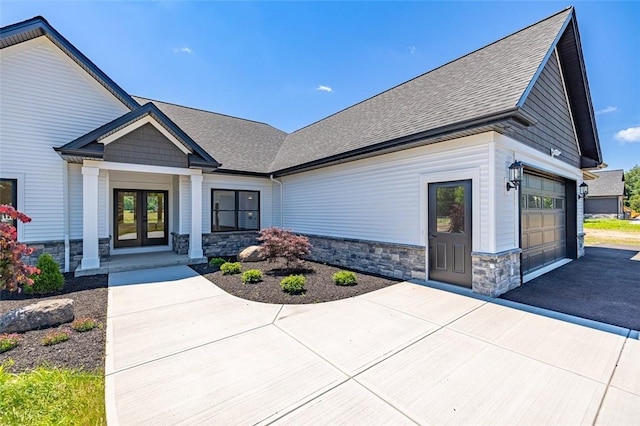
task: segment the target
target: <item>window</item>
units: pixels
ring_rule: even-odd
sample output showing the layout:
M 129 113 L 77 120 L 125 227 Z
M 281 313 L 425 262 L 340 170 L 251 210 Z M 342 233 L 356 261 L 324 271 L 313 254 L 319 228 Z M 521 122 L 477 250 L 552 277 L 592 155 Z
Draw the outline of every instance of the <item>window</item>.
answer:
M 244 230 L 258 230 L 260 227 L 259 221 L 260 213 L 260 193 L 257 191 L 246 191 L 224 190 L 212 189 L 212 221 L 211 228 L 212 232 L 218 232 Z
M 16 209 L 17 209 L 17 180 L 13 179 L 0 179 L 0 205 L 10 205 Z M 16 225 L 15 221 L 4 215 L 0 217 L 0 222 L 11 223 L 15 226 Z

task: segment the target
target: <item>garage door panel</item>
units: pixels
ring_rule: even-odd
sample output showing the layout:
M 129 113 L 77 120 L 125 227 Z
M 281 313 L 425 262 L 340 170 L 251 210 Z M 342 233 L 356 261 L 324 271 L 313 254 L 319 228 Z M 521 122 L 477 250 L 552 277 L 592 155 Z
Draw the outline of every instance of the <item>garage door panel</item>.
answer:
M 565 184 L 562 180 L 525 172 L 521 189 L 522 193 L 521 200 L 521 222 L 522 232 L 521 236 L 522 260 L 522 269 L 524 274 L 554 262 L 566 256 L 566 215 Z

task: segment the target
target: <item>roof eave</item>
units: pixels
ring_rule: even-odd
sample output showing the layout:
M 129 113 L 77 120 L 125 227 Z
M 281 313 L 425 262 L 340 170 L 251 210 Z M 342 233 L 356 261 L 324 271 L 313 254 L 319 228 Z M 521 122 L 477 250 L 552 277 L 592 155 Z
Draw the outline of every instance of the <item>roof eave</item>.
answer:
M 400 150 L 422 145 L 434 139 L 460 132 L 488 126 L 496 126 L 496 130 L 507 126 L 523 128 L 536 124 L 534 117 L 521 108 L 515 107 L 510 109 L 480 117 L 425 131 L 357 149 L 282 169 L 273 172 L 273 176 L 282 176 L 318 168 L 334 164 L 373 156 L 388 152 Z

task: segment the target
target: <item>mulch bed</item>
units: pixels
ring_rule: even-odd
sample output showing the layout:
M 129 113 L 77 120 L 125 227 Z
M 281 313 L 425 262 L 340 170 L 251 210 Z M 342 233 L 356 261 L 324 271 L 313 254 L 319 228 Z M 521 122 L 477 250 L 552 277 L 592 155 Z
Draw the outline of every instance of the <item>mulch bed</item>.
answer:
M 271 263 L 263 261 L 259 262 L 243 263 L 243 271 L 250 269 L 260 269 L 263 273 L 263 281 L 255 284 L 242 284 L 241 274 L 233 275 L 225 275 L 216 268 L 208 265 L 192 265 L 193 269 L 222 289 L 235 296 L 245 299 L 261 302 L 277 304 L 304 304 L 317 303 L 337 300 L 356 296 L 386 287 L 401 281 L 357 272 L 357 284 L 353 286 L 339 286 L 334 284 L 332 277 L 334 273 L 345 269 L 309 261 L 302 262 L 302 268 L 292 271 L 286 270 L 284 262 L 280 261 Z M 280 280 L 291 274 L 302 274 L 306 277 L 305 292 L 297 295 L 291 295 L 283 291 L 279 284 Z
M 98 321 L 100 326 L 92 330 L 82 333 L 76 332 L 71 329 L 70 324 L 66 324 L 52 328 L 30 331 L 21 334 L 20 344 L 15 348 L 0 354 L 0 365 L 11 359 L 15 363 L 5 369 L 14 373 L 30 370 L 41 365 L 46 365 L 64 368 L 81 369 L 87 371 L 100 371 L 104 369 L 106 323 L 108 294 L 107 289 L 108 275 L 100 275 L 75 278 L 72 273 L 65 274 L 65 285 L 62 291 L 44 296 L 31 295 L 12 293 L 5 291 L 0 292 L 0 315 L 14 309 L 44 300 L 50 299 L 69 298 L 74 300 L 75 318 L 90 317 Z M 41 341 L 46 334 L 55 329 L 71 330 L 71 336 L 69 340 L 52 346 L 42 346 Z

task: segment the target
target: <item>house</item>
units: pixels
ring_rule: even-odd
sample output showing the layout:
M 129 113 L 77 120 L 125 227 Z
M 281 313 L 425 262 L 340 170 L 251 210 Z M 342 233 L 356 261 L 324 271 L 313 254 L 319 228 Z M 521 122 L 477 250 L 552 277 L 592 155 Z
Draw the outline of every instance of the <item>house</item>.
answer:
M 20 240 L 52 253 L 65 271 L 97 271 L 104 256 L 171 250 L 195 260 L 208 256 L 231 255 L 255 241 L 257 229 L 277 225 L 310 236 L 315 260 L 403 279 L 428 279 L 470 287 L 476 292 L 495 296 L 518 286 L 529 278 L 583 255 L 583 201 L 577 197 L 579 185 L 602 160 L 574 8 L 568 8 L 498 41 L 289 134 L 261 123 L 129 95 L 40 16 L 0 29 L 1 66 L 0 165 L 2 196 L 34 219 L 28 226 L 17 225 Z
M 584 204 L 584 217 L 605 217 L 623 219 L 625 218 L 624 207 L 624 199 L 626 195 L 623 170 L 613 170 L 609 171 L 593 171 L 598 178 L 589 184 L 589 192 Z

